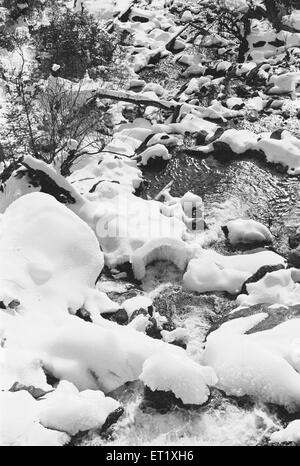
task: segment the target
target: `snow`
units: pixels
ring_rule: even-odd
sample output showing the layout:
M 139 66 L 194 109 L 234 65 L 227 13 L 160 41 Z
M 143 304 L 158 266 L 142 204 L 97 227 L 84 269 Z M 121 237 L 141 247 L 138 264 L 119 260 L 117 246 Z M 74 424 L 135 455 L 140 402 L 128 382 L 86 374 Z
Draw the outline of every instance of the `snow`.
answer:
M 167 351 L 170 355 L 175 354 L 182 360 L 182 364 L 189 364 L 190 360 L 183 349 L 179 348 L 149 337 L 129 326 L 121 326 L 101 318 L 95 319 L 96 323 L 87 322 L 75 316 L 70 315 L 60 320 L 59 325 L 54 322 L 49 322 L 46 327 L 43 321 L 39 321 L 26 318 L 19 319 L 13 318 L 6 326 L 7 348 L 27 348 L 34 353 L 40 360 L 41 366 L 60 380 L 67 380 L 76 386 L 78 390 L 100 390 L 107 394 L 127 382 L 137 380 L 142 371 L 143 364 L 150 356 L 158 352 Z M 195 385 L 197 381 L 191 380 L 190 384 Z
M 265 156 L 268 162 L 280 164 L 287 168 L 288 174 L 297 175 L 300 173 L 300 155 L 299 150 L 300 144 L 300 140 L 285 130 L 282 132 L 281 139 L 275 139 L 270 137 L 271 133 L 264 133 L 257 135 L 248 130 L 244 130 L 228 129 L 214 142 L 205 146 L 194 147 L 193 149 L 205 153 L 209 153 L 214 151 L 216 141 L 227 144 L 234 153 L 238 155 L 244 154 L 247 150 L 257 151 L 261 151 Z
M 272 241 L 272 236 L 268 228 L 261 224 L 261 223 L 251 219 L 235 219 L 237 220 L 232 220 L 227 223 L 226 226 L 228 230 L 228 236 L 229 242 L 233 245 L 241 243 L 250 244 L 254 242 L 268 242 Z
M 0 444 L 3 446 L 60 446 L 69 442 L 70 438 L 66 433 L 53 430 L 45 429 L 39 422 L 37 402 L 25 391 L 13 392 L 0 392 L 1 421 L 0 426 Z
M 186 289 L 202 293 L 210 291 L 226 291 L 231 294 L 237 294 L 240 290 L 244 282 L 260 268 L 265 265 L 270 265 L 285 264 L 284 258 L 271 251 L 264 251 L 251 254 L 224 256 L 212 250 L 202 250 L 198 257 L 191 259 L 188 265 L 186 272 L 183 277 L 183 283 Z
M 264 138 L 259 141 L 256 147 L 264 152 L 268 161 L 274 163 L 280 163 L 284 166 L 288 167 L 288 173 L 294 175 L 298 175 L 300 172 L 300 140 L 286 131 L 282 133 L 282 140 L 272 139 L 266 139 Z
M 87 390 L 80 392 L 69 382 L 61 381 L 53 392 L 48 394 L 40 404 L 39 415 L 40 423 L 46 428 L 65 432 L 71 436 L 75 435 L 79 432 L 94 429 L 100 429 L 104 423 L 108 415 L 120 406 L 118 402 L 110 397 L 105 397 L 102 391 Z
M 140 378 L 152 391 L 157 390 L 172 391 L 176 397 L 181 399 L 184 404 L 202 404 L 207 401 L 209 394 L 208 386 L 216 384 L 217 380 L 213 370 L 209 367 L 200 366 L 191 360 L 187 364 L 175 354 L 171 356 L 167 353 L 162 352 L 152 356 L 145 361 Z
M 272 329 L 246 335 L 244 333 L 268 316 L 264 312 L 246 317 L 232 320 L 224 324 L 217 330 L 213 332 L 208 336 L 202 364 L 212 366 L 218 377 L 217 387 L 230 396 L 240 396 L 248 395 L 259 401 L 278 404 L 284 406 L 290 411 L 298 411 L 300 404 L 300 376 L 298 372 L 299 368 L 299 319 L 292 319 L 276 326 Z
M 100 391 L 87 390 L 80 392 L 70 382 L 61 381 L 55 390 L 51 391 L 40 399 L 36 400 L 26 391 L 22 390 L 15 392 L 0 392 L 1 417 L 0 432 L 0 444 L 5 446 L 54 445 L 59 446 L 69 442 L 70 437 L 82 431 L 101 428 L 109 414 L 119 407 L 119 403 L 114 399 L 107 397 Z
M 141 164 L 143 165 L 147 165 L 148 161 L 151 159 L 160 158 L 164 160 L 169 160 L 171 159 L 171 155 L 168 151 L 166 147 L 161 144 L 156 144 L 148 148 L 140 154 L 141 160 Z
M 161 238 L 168 237 L 181 240 L 185 234 L 186 228 L 185 224 L 180 220 L 173 216 L 168 217 L 162 213 L 164 205 L 157 201 L 143 199 L 123 191 L 115 184 L 110 183 L 109 185 L 102 183 L 99 185 L 98 200 L 103 200 L 102 206 L 99 212 L 95 230 L 100 244 L 105 256 L 105 263 L 110 267 L 114 267 L 119 264 L 129 262 L 134 251 L 141 247 L 149 241 Z M 110 193 L 108 198 L 108 188 Z
M 138 310 L 142 309 L 146 311 L 151 307 L 153 303 L 151 299 L 147 296 L 141 295 L 132 298 L 126 299 L 128 300 L 123 301 L 122 306 L 126 311 L 128 315 L 129 319 L 135 311 Z
M 111 18 L 114 14 L 126 11 L 130 5 L 130 0 L 107 0 L 104 2 L 101 0 L 77 0 L 76 4 L 75 11 L 81 11 L 82 7 L 83 7 L 91 14 L 98 17 L 102 18 Z
M 300 420 L 296 419 L 288 424 L 286 428 L 280 430 L 272 433 L 270 437 L 270 442 L 272 443 L 276 443 L 293 442 L 298 443 L 300 440 Z
M 282 304 L 288 306 L 294 305 L 300 303 L 300 284 L 298 283 L 300 280 L 300 274 L 298 270 L 293 268 L 284 270 L 284 269 L 268 273 L 260 280 L 254 283 L 250 283 L 246 285 L 248 295 L 239 295 L 237 299 L 237 303 L 242 306 L 248 306 L 261 303 L 276 304 Z
M 75 214 L 51 196 L 43 193 L 31 193 L 21 197 L 9 206 L 2 218 L 1 229 L 1 242 L 0 255 L 3 268 L 0 275 L 1 287 L 1 300 L 6 303 L 16 299 L 20 301 L 23 312 L 30 313 L 60 314 L 69 310 L 76 312 L 85 302 L 89 302 L 92 307 L 101 302 L 101 294 L 94 291 L 94 284 L 104 265 L 103 255 L 99 248 L 97 240 L 91 228 Z
M 293 93 L 293 94 L 297 92 L 297 87 L 300 83 L 300 72 L 290 72 L 279 75 L 274 75 L 270 78 L 269 83 L 273 85 L 269 90 L 269 94 L 278 94 Z
M 282 19 L 283 23 L 291 26 L 297 30 L 299 31 L 300 29 L 300 10 L 295 9 L 295 10 L 292 11 L 290 15 L 284 15 Z
M 184 242 L 180 240 L 168 237 L 162 238 L 151 240 L 141 247 L 135 250 L 131 257 L 133 271 L 135 278 L 139 280 L 143 279 L 146 273 L 146 266 L 156 260 L 165 260 L 173 262 L 182 272 L 186 267 L 188 260 L 188 254 L 186 246 Z
M 191 293 L 224 292 L 237 295 L 245 281 L 261 267 L 287 263 L 283 257 L 269 250 L 244 254 L 224 255 L 217 251 L 233 250 L 224 239 L 220 226 L 226 225 L 230 245 L 277 241 L 265 225 L 247 217 L 258 218 L 256 207 L 247 202 L 230 199 L 214 205 L 211 194 L 198 185 L 194 192 L 184 192 L 176 159 L 170 163 L 166 182 L 172 179 L 177 195 L 170 195 L 170 183 L 151 199 L 138 192 L 152 167 L 142 170 L 152 159 L 171 160 L 173 147 L 178 146 L 177 155 L 187 148 L 203 154 L 217 153 L 227 159 L 227 146 L 239 157 L 252 150 L 262 159 L 286 168 L 289 175 L 300 174 L 300 144 L 294 125 L 291 132 L 265 132 L 231 128 L 260 128 L 269 113 L 279 114 L 280 127 L 290 127 L 290 121 L 282 121 L 288 115 L 297 116 L 300 78 L 297 53 L 300 42 L 300 34 L 275 30 L 268 21 L 252 19 L 245 63 L 234 65 L 238 42 L 213 33 L 197 37 L 192 45 L 185 25 L 200 14 L 198 6 L 160 0 L 132 5 L 129 0 L 80 0 L 67 2 L 68 8 L 85 9 L 104 25 L 127 38 L 129 44 L 121 46 L 126 56 L 118 60 L 122 74 L 121 82 L 90 79 L 87 74 L 81 84 L 52 76 L 45 82 L 48 90 L 64 90 L 79 94 L 80 104 L 93 95 L 99 86 L 118 99 L 154 101 L 176 109 L 172 114 L 151 105 L 146 106 L 97 98 L 96 105 L 104 111 L 112 124 L 112 136 L 100 152 L 88 149 L 72 164 L 70 177 L 64 178 L 59 172 L 60 165 L 68 150 L 80 150 L 82 142 L 75 137 L 66 137 L 66 152 L 59 155 L 53 164 L 47 164 L 30 156 L 21 147 L 23 168 L 13 173 L 0 192 L 0 261 L 0 308 L 0 443 L 6 445 L 65 445 L 74 435 L 87 430 L 100 430 L 108 415 L 120 406 L 119 402 L 105 395 L 116 389 L 126 398 L 125 384 L 139 380 L 152 390 L 170 391 L 186 405 L 207 403 L 211 387 L 216 386 L 228 395 L 238 396 L 249 395 L 258 401 L 276 403 L 292 411 L 300 411 L 300 365 L 299 320 L 291 319 L 269 330 L 249 334 L 245 333 L 268 316 L 264 313 L 229 321 L 208 336 L 204 344 L 204 334 L 209 328 L 208 319 L 229 299 L 226 295 L 209 297 L 217 305 L 208 312 L 205 299 Z M 292 268 L 269 273 L 258 281 L 246 285 L 247 294 L 237 296 L 236 303 L 243 308 L 257 304 L 268 304 L 270 313 L 279 307 L 300 304 L 300 271 Z M 189 317 L 173 314 L 182 326 L 170 331 L 162 330 L 167 320 L 155 300 L 169 286 L 174 286 L 174 293 L 183 293 L 193 315 Z M 25 73 L 35 68 L 34 49 L 24 45 L 20 51 L 3 52 L 1 62 L 4 71 L 1 119 L 5 127 L 8 95 L 7 72 L 19 69 L 25 56 Z M 69 196 L 55 194 L 58 200 L 41 191 L 25 172 L 27 166 L 39 176 L 43 174 Z M 225 429 L 221 411 L 210 406 L 201 414 L 202 435 L 215 439 L 213 428 L 205 424 L 213 412 L 218 417 L 216 437 Z M 299 422 L 295 422 L 270 436 L 270 442 L 299 441 Z M 101 316 L 121 310 L 125 310 L 130 321 L 135 311 L 144 310 L 124 327 Z M 235 419 L 249 425 L 249 432 L 257 432 L 255 415 L 243 416 L 235 405 Z M 207 164 L 200 160 L 204 176 L 224 170 L 222 165 L 210 159 Z M 225 0 L 228 9 L 244 14 L 248 7 L 246 0 Z M 163 340 L 151 338 L 145 334 L 152 315 Z M 138 74 L 153 58 L 164 58 L 162 70 L 151 63 L 141 80 Z M 16 33 L 30 39 L 28 26 L 23 18 L 16 26 Z M 297 27 L 299 12 L 294 10 L 284 23 Z M 131 274 L 123 271 L 122 265 L 132 266 L 133 276 L 142 284 L 131 283 Z M 209 60 L 202 47 L 213 47 L 217 58 Z M 253 88 L 251 72 L 257 65 L 258 90 Z M 190 139 L 197 137 L 207 145 L 190 146 Z M 59 379 L 58 385 L 49 385 L 46 373 Z M 168 76 L 169 67 L 177 61 L 174 72 L 179 77 Z M 48 392 L 35 400 L 30 390 Z M 187 352 L 171 343 L 188 342 Z M 202 0 L 200 9 L 209 7 L 211 0 Z M 54 62 L 50 65 L 54 74 L 61 68 Z M 154 172 L 153 177 L 159 186 L 161 173 Z M 227 83 L 232 77 L 234 85 L 228 94 Z M 176 299 L 167 303 L 178 312 Z M 233 438 L 239 430 L 234 426 L 228 437 Z M 143 117 L 132 120 L 136 108 Z M 259 120 L 253 126 L 250 119 L 253 114 Z M 118 296 L 115 303 L 105 292 Z M 91 321 L 81 320 L 79 311 Z M 156 273 L 162 270 L 164 277 L 157 278 Z M 121 18 L 127 10 L 129 20 Z M 189 337 L 197 333 L 190 346 Z M 217 187 L 213 194 L 222 197 Z M 0 171 L 7 167 L 4 159 Z M 160 261 L 172 262 L 176 268 Z M 247 97 L 242 96 L 242 83 Z M 169 42 L 174 50 L 166 50 Z M 265 131 L 276 124 L 272 121 Z M 17 386 L 19 391 L 8 391 Z

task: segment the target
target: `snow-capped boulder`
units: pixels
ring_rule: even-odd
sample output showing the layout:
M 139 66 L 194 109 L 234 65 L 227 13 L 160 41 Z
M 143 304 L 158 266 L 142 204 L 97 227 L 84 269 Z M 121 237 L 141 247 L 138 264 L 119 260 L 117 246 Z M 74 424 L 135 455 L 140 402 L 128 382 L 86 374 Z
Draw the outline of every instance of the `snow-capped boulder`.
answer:
M 59 314 L 63 313 L 74 312 L 87 302 L 95 311 L 103 296 L 93 288 L 104 264 L 103 255 L 99 248 L 97 239 L 91 228 L 74 213 L 51 196 L 47 194 L 37 192 L 23 196 L 9 206 L 2 218 L 0 254 L 2 266 L 2 272 L 0 277 L 1 287 L 0 298 L 7 305 L 13 300 L 17 300 L 21 303 L 21 307 L 25 312 L 36 313 L 47 312 Z
M 155 159 L 159 158 L 163 160 L 170 160 L 172 156 L 170 154 L 165 146 L 161 144 L 156 144 L 150 147 L 149 147 L 138 156 L 141 157 L 141 164 L 143 165 L 147 165 L 149 160 L 151 159 Z
M 299 411 L 300 404 L 299 345 L 300 319 L 292 319 L 282 323 L 269 330 L 245 335 L 246 332 L 268 316 L 264 312 L 247 317 L 234 319 L 224 324 L 217 330 L 208 335 L 203 359 L 203 363 L 213 367 L 218 378 L 217 387 L 230 396 L 241 396 L 248 395 L 260 401 L 278 404 L 284 406 L 290 411 Z
M 300 72 L 296 71 L 292 71 L 294 72 L 289 72 L 278 75 L 274 75 L 269 79 L 269 84 L 272 85 L 268 92 L 271 94 L 279 94 L 294 93 L 299 92 L 298 88 L 300 83 Z
M 286 428 L 280 430 L 272 433 L 269 440 L 272 443 L 276 443 L 293 442 L 298 444 L 300 440 L 300 420 L 296 419 L 288 424 Z
M 118 402 L 110 397 L 105 397 L 102 391 L 88 390 L 80 392 L 72 383 L 65 381 L 61 381 L 55 390 L 48 394 L 39 404 L 39 412 L 38 416 L 41 424 L 48 429 L 58 430 L 66 433 L 72 436 L 79 432 L 94 429 L 100 429 L 104 423 L 108 415 L 120 406 Z
M 26 391 L 22 390 L 17 392 L 0 392 L 0 408 L 1 412 L 0 433 L 0 446 L 62 446 L 70 441 L 70 437 L 65 433 L 60 431 L 47 429 L 39 423 L 38 406 L 38 402 Z
M 164 214 L 164 205 L 160 202 L 152 200 L 145 200 L 122 190 L 117 184 L 109 183 L 102 183 L 97 193 L 97 198 L 99 202 L 99 206 L 97 211 L 96 230 L 96 234 L 104 254 L 106 264 L 110 267 L 114 267 L 119 264 L 130 262 L 131 258 L 135 251 L 143 246 L 149 241 L 156 240 L 167 237 L 176 240 L 182 240 L 185 234 L 186 226 L 183 221 L 179 219 L 174 215 L 168 216 Z
M 175 354 L 171 355 L 163 352 L 154 355 L 145 361 L 140 378 L 152 391 L 158 390 L 167 391 L 172 391 L 176 397 L 181 399 L 184 404 L 202 404 L 207 401 L 209 394 L 208 386 L 214 385 L 218 382 L 214 371 L 209 367 L 200 366 L 190 359 L 189 363 L 179 358 Z M 177 376 L 180 372 L 180 377 Z
M 172 261 L 181 271 L 185 270 L 188 260 L 188 252 L 184 242 L 170 237 L 165 238 L 160 238 L 152 240 L 146 243 L 141 247 L 135 250 L 131 257 L 132 266 L 135 278 L 139 280 L 143 279 L 146 273 L 146 266 L 150 263 L 156 260 Z
M 296 305 L 300 303 L 300 271 L 297 269 L 290 268 L 292 269 L 282 269 L 268 273 L 260 280 L 254 283 L 250 283 L 246 284 L 246 287 L 248 294 L 242 294 L 238 296 L 237 303 L 242 306 L 249 306 L 260 303 L 281 304 L 288 306 Z
M 284 258 L 271 251 L 266 251 L 250 254 L 224 256 L 212 250 L 203 250 L 198 257 L 193 258 L 189 263 L 186 272 L 183 277 L 183 283 L 186 289 L 202 293 L 210 291 L 226 291 L 232 294 L 237 294 L 241 289 L 244 282 L 263 265 L 272 265 L 285 264 Z
M 247 244 L 256 243 L 272 242 L 272 236 L 268 228 L 259 222 L 251 219 L 236 219 L 228 222 L 223 230 L 224 232 L 228 232 L 228 238 L 229 242 L 233 245 L 241 243 Z

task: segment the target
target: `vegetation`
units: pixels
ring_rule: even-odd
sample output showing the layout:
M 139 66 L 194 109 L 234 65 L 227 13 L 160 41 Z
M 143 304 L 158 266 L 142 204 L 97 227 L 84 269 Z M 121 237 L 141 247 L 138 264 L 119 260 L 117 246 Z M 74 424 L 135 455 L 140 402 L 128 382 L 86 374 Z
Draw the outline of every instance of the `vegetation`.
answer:
M 53 9 L 49 25 L 40 27 L 39 29 L 32 31 L 33 38 L 37 51 L 37 56 L 41 64 L 41 68 L 45 75 L 49 75 L 51 68 L 54 63 L 61 66 L 60 75 L 65 78 L 72 79 L 82 79 L 88 69 L 110 64 L 117 46 L 116 37 L 106 32 L 96 19 L 85 11 L 79 12 L 73 12 L 66 9 L 62 11 L 54 11 Z

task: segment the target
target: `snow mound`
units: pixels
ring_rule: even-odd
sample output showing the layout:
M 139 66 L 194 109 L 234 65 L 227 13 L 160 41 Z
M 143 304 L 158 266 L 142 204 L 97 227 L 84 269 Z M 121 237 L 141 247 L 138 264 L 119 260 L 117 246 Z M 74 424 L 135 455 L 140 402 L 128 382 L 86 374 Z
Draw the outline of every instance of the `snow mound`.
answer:
M 300 439 L 300 420 L 298 419 L 289 423 L 286 428 L 283 429 L 278 431 L 271 434 L 270 439 L 269 439 L 271 443 L 295 442 L 299 443 Z
M 95 283 L 104 265 L 103 255 L 99 248 L 97 240 L 91 228 L 71 211 L 52 197 L 43 193 L 32 193 L 21 197 L 9 206 L 2 218 L 0 255 L 2 266 L 2 272 L 0 276 L 1 287 L 0 298 L 7 305 L 13 300 L 19 300 L 23 309 L 32 313 L 47 313 L 76 312 L 87 300 L 91 301 L 93 296 L 96 300 L 102 296 L 94 290 Z
M 170 355 L 168 352 L 162 352 L 154 355 L 145 361 L 140 379 L 153 391 L 157 390 L 168 391 L 172 391 L 176 397 L 181 399 L 184 404 L 197 404 L 201 405 L 207 401 L 209 394 L 208 386 L 216 384 L 217 380 L 213 370 L 209 367 L 200 366 L 190 359 L 186 361 L 175 354 Z
M 242 306 L 247 306 L 261 303 L 276 304 L 282 304 L 288 306 L 296 305 L 300 303 L 300 274 L 299 270 L 291 268 L 293 269 L 284 269 L 268 273 L 260 280 L 254 283 L 248 283 L 246 287 L 248 295 L 242 294 L 238 296 L 237 303 Z
M 259 401 L 273 403 L 285 406 L 290 411 L 298 411 L 300 406 L 299 343 L 300 319 L 292 319 L 280 324 L 272 329 L 246 335 L 244 333 L 268 316 L 265 312 L 247 317 L 235 319 L 225 323 L 217 330 L 208 335 L 202 363 L 211 366 L 216 372 L 218 379 L 217 387 L 222 390 L 228 395 L 239 396 L 248 395 Z
M 218 143 L 223 143 L 229 146 L 233 153 L 238 155 L 243 154 L 249 150 L 262 152 L 265 156 L 268 162 L 281 164 L 283 166 L 288 168 L 288 174 L 295 175 L 300 173 L 300 154 L 299 150 L 300 146 L 300 140 L 285 130 L 281 135 L 281 139 L 272 138 L 270 133 L 264 133 L 257 135 L 248 130 L 244 130 L 228 129 L 215 141 L 205 146 L 196 146 L 191 149 L 204 153 L 209 153 L 218 148 Z
M 164 203 L 152 200 L 145 200 L 123 190 L 115 184 L 109 183 L 102 183 L 98 193 L 99 207 L 97 215 L 96 232 L 98 239 L 105 256 L 105 263 L 111 268 L 123 263 L 130 262 L 133 252 L 145 244 L 149 241 L 162 238 L 169 237 L 179 240 L 183 239 L 186 229 L 186 225 L 174 215 L 166 216 Z
M 280 140 L 271 138 L 263 138 L 257 142 L 257 149 L 262 150 L 264 153 L 268 161 L 274 163 L 279 163 L 288 168 L 288 173 L 294 175 L 298 175 L 300 172 L 300 140 L 291 134 L 287 131 L 283 131 L 282 135 Z
M 140 154 L 141 160 L 141 164 L 143 165 L 147 165 L 150 159 L 153 159 L 160 158 L 164 160 L 170 160 L 171 158 L 171 154 L 170 154 L 165 146 L 161 144 L 156 144 L 150 147 L 149 147 L 144 151 Z
M 254 242 L 272 242 L 272 236 L 267 227 L 256 221 L 251 219 L 236 219 L 229 221 L 226 225 L 228 232 L 228 239 L 232 245 L 243 243 L 248 244 Z
M 146 273 L 146 266 L 156 260 L 172 261 L 181 271 L 185 270 L 188 260 L 188 254 L 186 246 L 184 242 L 173 238 L 159 238 L 150 241 L 138 249 L 134 251 L 131 257 L 131 260 L 133 271 L 135 278 L 139 280 L 143 279 Z
M 261 267 L 265 265 L 272 265 L 285 264 L 284 258 L 271 251 L 266 251 L 250 254 L 228 256 L 224 256 L 212 250 L 202 250 L 199 257 L 193 258 L 189 263 L 186 272 L 183 277 L 183 283 L 186 289 L 202 293 L 212 291 L 226 291 L 232 294 L 237 294 L 241 289 L 243 283 Z
M 136 296 L 132 298 L 130 298 L 126 300 L 122 303 L 122 308 L 124 308 L 127 312 L 129 319 L 135 311 L 141 309 L 147 310 L 152 307 L 153 303 L 153 302 L 148 296 L 140 295 L 141 296 Z
M 289 72 L 278 75 L 274 75 L 270 78 L 269 83 L 273 86 L 269 90 L 269 94 L 277 94 L 296 93 L 297 88 L 300 83 L 300 71 L 295 71 L 293 72 Z
M 16 392 L 0 392 L 0 409 L 1 413 L 0 432 L 0 445 L 5 446 L 61 446 L 69 442 L 70 438 L 66 433 L 44 428 L 39 422 L 38 409 L 38 402 L 26 391 L 22 391 Z
M 104 395 L 102 391 L 87 390 L 80 392 L 72 383 L 65 381 L 61 381 L 54 392 L 47 394 L 45 399 L 40 402 L 39 421 L 46 428 L 65 432 L 72 436 L 81 431 L 101 428 L 109 414 L 120 406 L 117 401 Z

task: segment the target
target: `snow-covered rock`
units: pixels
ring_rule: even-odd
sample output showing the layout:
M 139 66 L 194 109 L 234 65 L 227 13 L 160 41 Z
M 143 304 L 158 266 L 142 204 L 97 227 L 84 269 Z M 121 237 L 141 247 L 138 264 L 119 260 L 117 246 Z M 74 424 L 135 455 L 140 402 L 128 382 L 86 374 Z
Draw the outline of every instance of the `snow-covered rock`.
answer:
M 258 141 L 256 148 L 263 151 L 268 161 L 272 163 L 279 163 L 288 168 L 288 173 L 292 175 L 298 175 L 300 172 L 300 140 L 286 131 L 283 131 L 282 135 L 280 140 L 271 138 L 263 138 Z
M 243 294 L 239 295 L 237 299 L 237 303 L 242 306 L 252 305 L 262 303 L 277 304 L 281 304 L 289 306 L 300 303 L 300 272 L 296 269 L 283 269 L 268 273 L 260 280 L 254 283 L 249 283 L 245 285 L 248 293 L 247 295 Z
M 292 175 L 296 175 L 300 173 L 300 154 L 299 150 L 300 144 L 300 140 L 287 131 L 283 131 L 281 135 L 281 139 L 272 138 L 270 133 L 264 133 L 257 135 L 248 130 L 242 130 L 231 129 L 223 131 L 225 132 L 216 140 L 212 143 L 205 146 L 197 146 L 192 149 L 205 153 L 213 152 L 217 146 L 217 143 L 223 143 L 229 146 L 233 153 L 238 155 L 243 154 L 248 150 L 257 151 L 261 151 L 265 156 L 268 162 L 274 163 L 278 163 L 287 168 L 288 173 Z
M 90 227 L 75 214 L 48 194 L 40 193 L 32 193 L 21 197 L 9 206 L 2 218 L 0 254 L 2 266 L 2 272 L 0 276 L 1 287 L 0 298 L 7 305 L 13 300 L 18 300 L 21 304 L 22 311 L 26 313 L 44 313 L 57 314 L 74 312 L 86 303 L 95 309 L 100 305 L 102 295 L 93 288 L 104 264 L 103 255 L 99 248 L 98 241 Z
M 151 158 L 152 159 L 160 158 L 164 160 L 169 160 L 171 159 L 171 155 L 168 151 L 166 147 L 160 144 L 156 144 L 150 147 L 149 147 L 139 155 L 141 158 L 141 164 L 146 166 L 148 162 Z
M 269 84 L 272 85 L 268 92 L 271 94 L 280 94 L 293 93 L 291 94 L 300 93 L 298 88 L 300 84 L 300 72 L 296 71 L 294 72 L 289 72 L 278 75 L 274 75 L 269 79 Z
M 126 300 L 122 303 L 122 308 L 124 308 L 127 313 L 129 318 L 130 318 L 135 311 L 142 309 L 146 311 L 150 308 L 151 308 L 153 303 L 151 299 L 148 296 L 140 295 L 132 298 L 130 298 Z
M 184 404 L 202 404 L 207 401 L 209 394 L 208 386 L 215 385 L 217 381 L 214 371 L 209 367 L 200 366 L 190 359 L 188 364 L 174 354 L 171 356 L 167 353 L 162 352 L 154 355 L 145 361 L 140 378 L 152 391 L 158 390 L 167 391 L 172 391 L 176 397 L 181 399 Z
M 100 429 L 104 423 L 108 415 L 120 406 L 118 402 L 110 397 L 105 397 L 102 391 L 87 390 L 79 392 L 77 388 L 69 382 L 65 381 L 61 381 L 55 390 L 47 395 L 39 404 L 39 421 L 46 428 L 65 432 L 72 436 L 79 432 L 94 429 Z
M 226 225 L 228 232 L 228 236 L 229 242 L 233 245 L 241 243 L 250 244 L 254 242 L 272 242 L 272 236 L 267 227 L 256 221 L 251 219 L 237 219 L 229 221 Z
M 203 363 L 213 367 L 218 377 L 217 387 L 224 391 L 227 395 L 240 396 L 248 395 L 259 401 L 273 403 L 285 406 L 290 411 L 298 411 L 300 406 L 299 343 L 300 319 L 292 319 L 280 324 L 272 329 L 246 335 L 245 333 L 268 316 L 264 312 L 246 317 L 232 320 L 224 324 L 217 330 L 208 335 L 203 359 Z
M 186 226 L 183 221 L 178 219 L 174 215 L 168 216 L 164 214 L 164 206 L 161 202 L 150 200 L 146 200 L 125 192 L 119 188 L 117 184 L 109 183 L 102 183 L 96 195 L 99 202 L 95 231 L 105 256 L 105 262 L 110 267 L 114 267 L 119 264 L 130 262 L 132 255 L 136 249 L 140 248 L 149 241 L 156 240 L 167 237 L 182 241 L 186 231 Z
M 183 277 L 183 283 L 186 289 L 202 293 L 210 291 L 226 291 L 232 294 L 237 294 L 241 289 L 244 282 L 263 265 L 270 265 L 285 264 L 284 258 L 271 251 L 266 251 L 250 254 L 224 256 L 212 250 L 202 250 L 198 257 L 193 258 L 189 263 L 186 272 Z
M 272 433 L 269 439 L 271 443 L 275 443 L 292 442 L 299 443 L 300 439 L 300 420 L 296 419 L 288 424 L 286 428 L 280 430 Z
M 0 409 L 1 413 L 0 432 L 0 446 L 60 446 L 69 442 L 70 438 L 66 433 L 60 431 L 47 429 L 42 426 L 39 422 L 38 409 L 38 402 L 26 391 L 22 390 L 17 392 L 0 392 Z
M 156 260 L 172 261 L 181 271 L 185 270 L 188 260 L 188 252 L 184 242 L 173 238 L 167 237 L 165 238 L 160 238 L 149 241 L 141 247 L 135 250 L 131 257 L 132 266 L 135 277 L 139 280 L 143 279 L 146 273 L 146 266 L 150 263 Z

